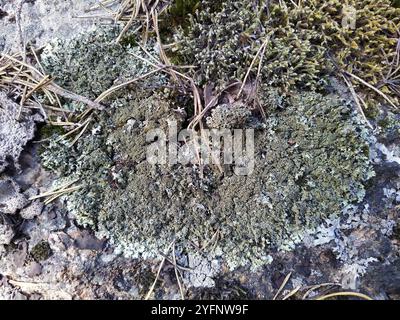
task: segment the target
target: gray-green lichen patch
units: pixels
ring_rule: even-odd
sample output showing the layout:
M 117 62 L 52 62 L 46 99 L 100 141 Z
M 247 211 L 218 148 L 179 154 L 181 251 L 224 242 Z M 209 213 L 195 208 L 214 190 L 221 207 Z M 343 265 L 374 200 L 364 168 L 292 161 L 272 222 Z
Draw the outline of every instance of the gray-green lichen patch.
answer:
M 146 135 L 152 129 L 167 130 L 170 122 L 176 121 L 178 132 L 190 121 L 185 110 L 157 89 L 167 78 L 156 75 L 132 87 L 128 87 L 109 97 L 105 111 L 93 113 L 91 126 L 75 145 L 55 135 L 42 155 L 44 165 L 60 174 L 58 185 L 77 180 L 81 189 L 64 197 L 69 211 L 74 213 L 79 223 L 95 230 L 98 236 L 105 236 L 127 257 L 156 258 L 174 241 L 190 255 L 202 251 L 212 259 L 221 255 L 231 268 L 247 264 L 256 267 L 271 260 L 270 251 L 274 248 L 288 248 L 304 234 L 314 229 L 327 218 L 338 216 L 346 206 L 360 202 L 364 196 L 364 184 L 373 174 L 369 161 L 368 133 L 359 117 L 354 114 L 352 105 L 334 94 L 325 96 L 314 92 L 293 92 L 282 97 L 277 90 L 260 85 L 259 99 L 267 117 L 267 124 L 249 127 L 255 128 L 255 161 L 254 172 L 247 176 L 235 176 L 231 167 L 226 166 L 223 174 L 211 167 L 204 167 L 202 177 L 197 165 L 153 165 L 146 161 L 147 142 Z M 49 47 L 42 56 L 45 68 L 66 88 L 94 98 L 123 78 L 141 76 L 152 68 L 136 56 L 145 55 L 140 48 L 129 45 L 115 45 L 114 40 L 115 32 L 108 30 L 99 31 L 80 36 L 70 42 L 60 42 Z M 210 128 L 244 128 L 257 117 L 257 112 L 242 102 L 216 105 L 204 121 Z M 147 51 L 156 56 L 158 50 L 149 43 Z M 220 74 L 208 74 L 216 80 Z M 228 9 L 232 5 L 224 4 L 222 8 Z
M 173 108 L 169 100 L 157 94 L 143 94 L 116 99 L 107 111 L 98 115 L 97 129 L 79 141 L 75 149 L 55 143 L 42 155 L 46 163 L 53 163 L 52 168 L 60 168 L 65 179 L 79 179 L 84 188 L 66 197 L 68 208 L 76 215 L 79 222 L 96 230 L 99 236 L 106 236 L 125 256 L 151 258 L 157 257 L 174 241 L 181 244 L 187 252 L 197 252 L 199 247 L 213 257 L 222 256 L 231 268 L 247 264 L 255 267 L 270 260 L 270 250 L 295 240 L 302 234 L 317 227 L 326 218 L 339 215 L 348 204 L 360 202 L 364 196 L 363 184 L 373 173 L 369 163 L 367 131 L 348 103 L 335 95 L 325 96 L 315 93 L 295 93 L 288 99 L 286 109 L 279 110 L 275 100 L 266 99 L 263 103 L 268 119 L 265 129 L 255 130 L 255 170 L 250 176 L 235 176 L 228 167 L 223 175 L 209 167 L 204 167 L 204 176 L 200 179 L 198 167 L 178 165 L 171 166 L 151 165 L 146 160 L 146 133 L 153 128 L 167 129 L 169 119 L 177 121 L 179 131 L 185 120 L 185 114 Z
M 228 128 L 230 129 L 235 128 L 244 128 L 249 121 L 252 114 L 250 107 L 245 104 L 238 102 L 239 103 L 228 104 L 224 104 L 220 105 L 213 109 L 210 116 L 206 120 L 208 127 L 211 128 L 221 129 Z
M 41 61 L 45 71 L 55 79 L 57 83 L 73 92 L 84 95 L 89 98 L 94 99 L 106 90 L 113 86 L 138 77 L 152 70 L 152 66 L 134 56 L 145 56 L 140 47 L 135 46 L 124 38 L 120 43 L 116 43 L 115 40 L 120 32 L 120 28 L 114 27 L 105 27 L 101 28 L 97 28 L 87 33 L 77 35 L 72 39 L 68 41 L 57 39 L 48 44 L 45 48 L 41 56 Z M 144 82 L 148 85 L 154 86 L 162 83 L 162 77 L 158 76 L 149 76 Z M 157 57 L 156 49 L 156 45 L 149 43 L 146 51 Z M 136 36 L 128 33 L 126 37 L 130 39 Z

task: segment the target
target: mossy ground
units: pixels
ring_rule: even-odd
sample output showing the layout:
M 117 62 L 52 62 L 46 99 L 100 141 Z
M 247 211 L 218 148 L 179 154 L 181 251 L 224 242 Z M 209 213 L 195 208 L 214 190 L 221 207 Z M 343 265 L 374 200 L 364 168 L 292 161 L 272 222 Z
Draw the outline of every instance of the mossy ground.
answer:
M 267 19 L 263 7 L 255 7 L 252 2 L 222 2 L 215 8 L 211 2 L 205 1 L 188 28 L 177 36 L 187 46 L 180 52 L 182 60 L 200 65 L 194 76 L 199 86 L 211 82 L 221 87 L 244 75 L 267 33 L 273 36 L 267 48 L 257 97 L 267 118 L 264 124 L 256 127 L 255 144 L 255 170 L 251 176 L 236 176 L 228 165 L 222 174 L 212 167 L 204 167 L 202 178 L 197 166 L 175 165 L 171 167 L 149 164 L 146 160 L 146 133 L 155 128 L 167 129 L 168 120 L 176 120 L 180 129 L 190 121 L 191 111 L 160 89 L 167 79 L 157 76 L 127 88 L 107 100 L 107 109 L 93 114 L 97 122 L 73 148 L 67 141 L 53 141 L 42 155 L 45 165 L 60 172 L 61 179 L 79 179 L 82 189 L 65 197 L 69 210 L 75 214 L 79 223 L 92 227 L 99 236 L 106 236 L 124 254 L 132 257 L 155 258 L 174 240 L 186 252 L 201 250 L 211 255 L 223 257 L 231 268 L 248 264 L 255 268 L 268 260 L 268 253 L 275 248 L 290 248 L 304 234 L 314 229 L 327 218 L 340 215 L 345 206 L 359 203 L 364 198 L 364 184 L 373 174 L 369 160 L 369 132 L 356 112 L 352 101 L 339 97 L 337 92 L 326 94 L 326 74 L 331 72 L 327 51 L 341 47 L 353 34 L 344 34 L 341 44 L 327 33 L 330 25 L 336 26 L 339 2 L 331 1 L 330 8 L 335 11 L 317 9 L 319 1 L 313 1 L 300 9 L 289 4 L 283 9 L 274 3 Z M 132 40 L 112 48 L 111 41 L 101 30 L 99 38 L 94 33 L 51 48 L 45 54 L 45 67 L 59 79 L 64 79 L 63 85 L 70 89 L 79 89 L 80 93 L 95 97 L 123 76 L 143 74 L 149 70 L 140 59 L 126 58 L 130 50 L 139 50 Z M 261 123 L 265 120 L 246 101 L 233 104 L 221 100 L 205 118 L 218 120 L 217 127 L 245 126 L 247 116 Z M 392 12 L 372 12 L 372 18 L 397 21 Z M 360 45 L 357 50 L 353 48 L 343 61 L 362 53 Z M 63 67 L 73 56 L 77 57 L 66 71 Z M 322 34 L 316 21 L 320 21 L 327 29 Z M 233 105 L 239 106 L 237 115 L 232 113 Z M 354 62 L 363 65 L 365 56 Z M 84 43 L 91 43 L 89 52 Z M 366 0 L 365 5 L 373 6 Z
M 187 114 L 176 108 L 171 100 L 160 93 L 132 89 L 116 95 L 107 110 L 96 115 L 98 131 L 87 135 L 78 141 L 76 147 L 67 149 L 60 143 L 51 144 L 49 150 L 42 155 L 48 167 L 59 170 L 64 178 L 73 179 L 78 178 L 83 188 L 67 197 L 68 209 L 75 213 L 79 222 L 96 230 L 99 236 L 105 236 L 126 255 L 135 257 L 154 258 L 174 240 L 188 252 L 202 248 L 212 256 L 222 256 L 232 268 L 249 263 L 256 266 L 268 259 L 268 251 L 293 240 L 309 229 L 313 229 L 326 218 L 340 213 L 347 204 L 361 202 L 364 193 L 363 184 L 371 174 L 368 156 L 364 151 L 368 148 L 367 133 L 348 102 L 334 95 L 324 96 L 320 94 L 295 92 L 288 98 L 287 107 L 282 110 L 270 89 L 261 90 L 264 111 L 269 115 L 264 129 L 257 129 L 255 137 L 255 173 L 246 177 L 236 176 L 228 165 L 223 174 L 211 167 L 205 167 L 202 179 L 196 166 L 176 165 L 172 167 L 149 164 L 146 160 L 146 133 L 155 128 L 167 129 L 169 120 L 175 120 L 180 130 L 187 121 Z M 233 121 L 229 111 L 227 119 L 222 112 L 219 121 L 233 126 L 244 125 Z

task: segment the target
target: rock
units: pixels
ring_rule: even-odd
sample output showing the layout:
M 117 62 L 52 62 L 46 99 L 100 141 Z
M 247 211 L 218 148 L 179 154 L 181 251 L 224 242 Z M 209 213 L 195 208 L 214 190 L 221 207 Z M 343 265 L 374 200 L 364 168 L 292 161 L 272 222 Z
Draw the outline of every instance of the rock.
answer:
M 25 145 L 34 137 L 35 129 L 35 122 L 42 120 L 37 116 L 33 116 L 24 109 L 20 110 L 20 106 L 8 98 L 4 92 L 0 92 L 0 173 L 8 166 L 14 166 L 18 169 L 18 159 Z
M 199 287 L 203 287 L 207 288 L 214 287 L 215 283 L 214 279 L 220 270 L 220 266 L 218 260 L 212 260 L 205 258 L 200 255 L 196 254 L 190 254 L 188 257 L 188 264 L 190 269 L 193 269 L 189 272 L 185 272 L 183 280 L 186 286 L 195 288 Z
M 15 214 L 19 210 L 23 208 L 28 203 L 28 199 L 20 191 L 18 185 L 14 183 L 10 178 L 6 180 L 0 180 L 0 212 L 8 214 Z M 1 156 L 1 150 L 0 152 L 0 158 Z M 1 159 L 0 161 L 0 167 L 1 165 Z
M 20 216 L 25 219 L 32 219 L 41 214 L 41 213 L 43 209 L 43 204 L 41 201 L 37 200 L 35 201 L 34 201 L 28 206 L 20 211 Z
M 0 245 L 6 245 L 10 244 L 11 241 L 15 234 L 15 233 L 12 227 L 5 219 L 1 220 L 1 216 L 0 219 Z
M 40 275 L 42 272 L 42 268 L 41 264 L 36 262 L 37 261 L 33 261 L 29 263 L 27 267 L 27 271 L 26 272 L 29 277 L 34 277 Z

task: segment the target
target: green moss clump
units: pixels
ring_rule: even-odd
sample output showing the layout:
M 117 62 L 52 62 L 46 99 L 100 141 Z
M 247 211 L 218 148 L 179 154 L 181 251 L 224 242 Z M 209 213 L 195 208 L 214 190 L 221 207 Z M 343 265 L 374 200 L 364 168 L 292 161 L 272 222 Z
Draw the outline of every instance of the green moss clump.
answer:
M 53 253 L 48 242 L 44 241 L 40 241 L 36 246 L 34 246 L 30 252 L 31 256 L 38 262 L 46 260 L 50 257 Z
M 392 5 L 396 8 L 400 8 L 400 0 L 392 0 Z
M 191 20 L 190 29 L 179 31 L 177 38 L 180 42 L 179 50 L 185 62 L 200 67 L 193 75 L 200 85 L 208 83 L 214 84 L 219 88 L 234 80 L 242 80 L 247 70 L 265 39 L 269 39 L 263 59 L 262 83 L 277 86 L 287 91 L 294 88 L 318 89 L 324 87 L 326 77 L 339 68 L 354 73 L 372 85 L 376 85 L 395 100 L 397 93 L 383 83 L 382 75 L 386 75 L 390 68 L 390 63 L 395 55 L 400 25 L 400 9 L 394 8 L 389 0 L 352 0 L 345 2 L 338 0 L 310 0 L 297 5 L 292 1 L 269 1 L 261 5 L 256 1 L 223 1 L 220 10 L 211 11 L 208 0 Z M 346 23 L 348 17 L 352 18 L 349 7 L 355 10 L 355 26 Z M 253 75 L 257 72 L 260 57 L 255 60 Z
M 185 25 L 188 19 L 189 15 L 193 15 L 200 4 L 200 0 L 173 0 L 172 4 L 169 8 L 168 12 L 173 21 L 174 25 Z
M 246 33 L 254 22 L 255 16 L 251 1 L 221 1 L 219 10 L 216 10 L 214 1 L 203 1 L 201 7 L 191 19 L 189 28 L 181 31 L 175 36 L 180 43 L 178 52 L 187 63 L 199 66 L 199 70 L 196 71 L 195 78 L 200 85 L 207 83 L 212 83 L 219 87 L 225 85 L 228 81 L 241 76 L 249 65 L 244 62 L 251 60 L 253 53 L 252 46 Z
M 276 50 L 275 61 L 283 63 L 286 54 L 291 53 L 292 57 L 288 57 L 290 68 L 285 70 L 294 71 L 292 79 L 304 82 L 300 77 L 305 73 L 314 77 L 330 69 L 333 61 L 339 68 L 354 73 L 373 85 L 377 85 L 388 71 L 391 66 L 385 61 L 391 61 L 396 54 L 396 48 L 400 23 L 400 10 L 392 7 L 389 0 L 353 0 L 344 2 L 339 0 L 310 0 L 297 7 L 290 1 L 283 1 L 286 5 L 282 6 L 275 0 L 270 7 L 270 16 L 264 18 L 263 25 L 266 30 L 275 30 L 271 45 L 272 51 Z M 388 87 L 381 87 L 384 92 L 391 93 Z M 354 18 L 354 25 L 351 25 L 351 20 L 347 21 L 347 17 Z M 268 63 L 271 59 L 267 58 L 266 63 L 269 69 Z M 311 58 L 314 51 L 316 59 Z M 270 72 L 275 71 L 272 65 Z M 298 70 L 292 68 L 297 65 Z

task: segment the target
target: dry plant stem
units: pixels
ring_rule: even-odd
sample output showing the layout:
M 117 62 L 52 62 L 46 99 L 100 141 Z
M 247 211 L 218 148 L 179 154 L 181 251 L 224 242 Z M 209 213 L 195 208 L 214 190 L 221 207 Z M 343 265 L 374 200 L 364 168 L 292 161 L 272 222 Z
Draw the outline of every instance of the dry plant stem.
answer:
M 94 5 L 89 8 L 89 10 L 95 10 L 97 9 L 106 7 L 111 6 L 117 2 L 116 0 L 98 0 L 98 4 Z
M 85 127 L 91 120 L 91 118 L 88 119 L 84 121 L 84 122 L 74 129 L 65 134 L 57 139 L 56 141 L 58 141 L 62 139 L 62 138 L 66 138 L 76 132 L 83 127 Z
M 205 107 L 200 114 L 196 115 L 188 126 L 188 128 L 194 129 L 198 123 L 200 123 L 202 119 L 205 115 L 214 105 L 218 100 L 220 96 L 221 96 L 223 92 L 239 84 L 240 84 L 240 82 L 236 82 L 231 84 L 219 92 Z
M 143 43 L 146 44 L 148 40 L 148 36 L 150 28 L 150 15 L 146 4 L 144 0 L 141 0 L 141 6 L 143 10 L 144 11 L 146 16 L 145 23 L 146 27 L 143 36 Z
M 25 104 L 26 100 L 30 98 L 34 92 L 45 86 L 51 82 L 52 80 L 47 74 L 43 79 L 39 81 L 35 87 L 33 88 L 21 99 L 21 103 L 24 104 Z
M 299 286 L 297 287 L 282 298 L 282 300 L 286 300 L 291 297 L 295 295 L 301 288 L 301 286 Z
M 170 66 L 171 64 L 163 48 L 162 41 L 161 43 L 161 38 L 158 25 L 158 13 L 156 9 L 153 13 L 152 11 L 153 18 L 153 22 L 155 31 L 156 32 L 157 40 L 159 48 L 161 61 L 164 62 L 164 65 Z M 172 77 L 174 81 L 178 82 L 179 79 L 178 78 L 174 73 L 172 73 Z
M 241 87 L 237 95 L 237 97 L 238 99 L 241 95 L 245 85 L 246 85 L 248 78 L 254 65 L 256 61 L 256 60 L 261 53 L 261 52 L 265 53 L 265 49 L 268 44 L 269 40 L 270 40 L 269 36 L 268 36 L 259 49 L 256 54 L 252 61 L 250 66 L 247 71 L 245 76 Z
M 49 90 L 58 95 L 63 97 L 86 105 L 93 109 L 100 110 L 104 110 L 104 106 L 103 106 L 99 103 L 95 101 L 93 101 L 85 97 L 74 93 L 64 89 L 57 85 L 53 83 L 51 83 L 47 86 Z
M 316 298 L 315 300 L 326 300 L 335 297 L 347 296 L 347 297 L 351 296 L 352 297 L 357 297 L 366 300 L 373 300 L 372 298 L 364 294 L 353 292 L 336 292 L 338 293 L 334 293 L 328 294 L 324 296 Z
M 98 1 L 99 3 L 97 8 L 90 8 L 90 10 L 100 9 L 100 8 L 104 10 L 110 14 L 111 16 L 115 16 L 116 14 L 117 13 L 111 10 L 111 9 L 107 7 L 107 3 L 106 5 L 104 0 L 102 3 L 102 1 Z
M 58 122 L 48 121 L 49 124 L 53 126 L 80 126 L 80 124 L 71 122 Z
M 145 298 L 145 300 L 148 300 L 154 290 L 156 284 L 159 278 L 162 268 L 163 267 L 166 260 L 166 259 L 164 256 L 159 266 L 157 273 L 156 278 L 150 288 Z M 171 242 L 166 251 L 165 256 L 168 256 L 170 252 L 171 248 L 175 243 L 175 240 Z
M 347 79 L 345 75 L 342 74 L 342 76 L 350 91 L 354 99 L 357 106 L 358 110 L 364 121 L 371 129 L 374 129 L 366 117 L 362 107 L 359 100 L 359 97 L 355 91 L 354 87 L 351 82 Z
M 344 72 L 345 74 L 355 79 L 356 80 L 369 88 L 374 91 L 385 99 L 393 108 L 398 109 L 398 108 L 390 98 L 380 90 L 378 89 L 374 86 L 368 83 L 359 77 L 349 72 L 345 71 Z
M 51 196 L 59 192 L 61 191 L 59 190 L 64 190 L 72 185 L 78 181 L 80 180 L 78 179 L 76 179 L 60 187 L 50 191 L 40 194 L 36 196 L 30 197 L 29 200 L 33 200 L 46 197 Z
M 123 29 L 116 40 L 116 41 L 118 44 L 125 33 L 126 33 L 133 23 L 136 17 L 136 13 L 137 12 L 133 11 L 130 19 L 124 27 Z
M 72 147 L 75 144 L 84 133 L 87 129 L 89 124 L 90 124 L 91 120 L 90 118 L 89 122 L 88 120 L 84 127 L 81 131 L 75 138 L 72 142 L 71 145 Z
M 59 193 L 54 195 L 53 196 L 48 198 L 44 203 L 46 205 L 50 204 L 52 202 L 58 198 L 68 193 L 74 192 L 82 188 L 82 186 L 77 186 L 73 187 L 66 189 Z
M 178 268 L 177 267 L 176 260 L 175 243 L 172 248 L 172 254 L 174 267 L 175 273 L 176 278 L 178 283 L 179 289 L 180 290 L 181 300 L 185 300 L 183 288 L 181 282 Z
M 310 294 L 314 291 L 320 288 L 325 287 L 332 286 L 336 286 L 341 287 L 341 284 L 335 283 L 322 283 L 324 284 L 320 284 L 312 286 L 311 288 L 306 291 L 302 298 L 303 300 L 307 299 Z
M 273 300 L 276 300 L 279 295 L 282 291 L 288 282 L 292 274 L 292 272 L 290 272 L 285 278 L 277 292 L 273 298 Z
M 87 105 L 91 108 L 100 110 L 104 109 L 102 105 L 96 102 L 94 102 L 87 98 L 76 94 L 64 89 L 57 85 L 49 82 L 43 87 L 54 93 L 59 95 L 65 98 L 73 100 Z M 38 70 L 34 67 L 16 58 L 4 53 L 0 53 L 3 57 L 15 63 L 28 69 L 31 73 L 32 78 L 36 81 L 41 82 L 45 76 Z M 35 89 L 36 84 L 32 85 L 31 83 L 30 87 Z M 27 85 L 30 83 L 19 81 L 23 84 Z

